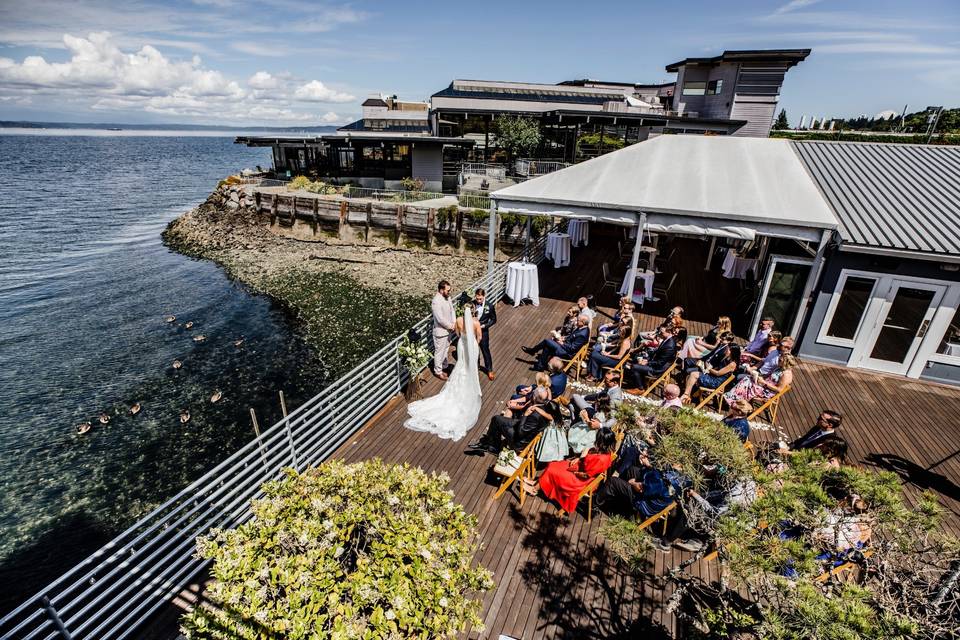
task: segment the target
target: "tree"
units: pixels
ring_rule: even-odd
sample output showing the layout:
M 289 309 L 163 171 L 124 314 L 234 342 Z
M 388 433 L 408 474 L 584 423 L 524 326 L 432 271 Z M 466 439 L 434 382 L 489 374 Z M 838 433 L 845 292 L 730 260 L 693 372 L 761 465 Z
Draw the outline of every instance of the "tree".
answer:
M 542 138 L 538 122 L 530 118 L 506 116 L 497 118 L 495 122 L 496 144 L 506 151 L 510 160 L 517 156 L 531 154 L 540 143 Z
M 784 130 L 790 128 L 787 115 L 785 110 L 782 108 L 773 126 L 773 129 L 778 130 Z

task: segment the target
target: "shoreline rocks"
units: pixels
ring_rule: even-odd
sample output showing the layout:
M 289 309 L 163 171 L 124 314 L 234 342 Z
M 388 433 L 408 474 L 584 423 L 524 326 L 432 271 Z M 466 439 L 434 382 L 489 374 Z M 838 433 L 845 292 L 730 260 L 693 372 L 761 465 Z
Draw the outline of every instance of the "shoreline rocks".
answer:
M 239 185 L 221 183 L 203 204 L 172 221 L 162 235 L 166 246 L 188 256 L 211 260 L 225 269 L 229 276 L 283 304 L 303 326 L 305 338 L 334 372 L 351 367 L 429 312 L 429 303 L 441 278 L 452 282 L 455 290 L 462 289 L 482 276 L 486 268 L 485 258 L 475 255 L 457 255 L 450 251 L 398 247 L 343 241 L 332 237 L 309 242 L 278 236 L 269 230 L 269 214 L 256 213 L 252 196 Z

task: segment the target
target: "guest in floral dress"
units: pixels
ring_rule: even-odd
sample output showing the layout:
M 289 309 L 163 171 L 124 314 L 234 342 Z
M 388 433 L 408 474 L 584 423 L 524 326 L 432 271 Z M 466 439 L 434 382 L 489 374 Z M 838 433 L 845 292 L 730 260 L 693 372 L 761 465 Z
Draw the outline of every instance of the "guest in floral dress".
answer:
M 788 354 L 782 354 L 779 359 L 775 370 L 765 377 L 757 375 L 747 377 L 741 380 L 729 391 L 724 394 L 724 400 L 731 405 L 737 400 L 743 400 L 750 402 L 757 400 L 763 403 L 793 383 L 793 368 L 798 362 L 795 356 Z
M 573 460 L 566 460 L 551 462 L 539 479 L 539 488 L 547 498 L 556 501 L 565 512 L 575 512 L 581 491 L 595 478 L 606 471 L 610 467 L 616 445 L 616 436 L 611 429 L 603 428 L 597 434 L 595 445 L 584 452 L 582 456 Z M 523 489 L 533 496 L 537 493 L 538 484 L 529 479 L 524 479 Z

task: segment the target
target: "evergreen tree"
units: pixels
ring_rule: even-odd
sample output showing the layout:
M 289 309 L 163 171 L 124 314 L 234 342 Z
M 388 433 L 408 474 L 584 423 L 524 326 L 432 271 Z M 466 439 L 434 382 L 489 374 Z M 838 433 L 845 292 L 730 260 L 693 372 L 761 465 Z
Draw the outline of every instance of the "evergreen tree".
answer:
M 778 130 L 784 130 L 790 128 L 786 112 L 782 109 L 777 117 L 773 126 L 773 129 Z

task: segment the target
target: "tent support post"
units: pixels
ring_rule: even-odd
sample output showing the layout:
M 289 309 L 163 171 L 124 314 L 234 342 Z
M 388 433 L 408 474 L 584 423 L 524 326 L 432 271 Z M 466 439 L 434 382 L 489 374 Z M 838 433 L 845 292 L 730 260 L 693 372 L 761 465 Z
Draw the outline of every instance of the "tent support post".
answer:
M 523 261 L 526 262 L 528 258 L 528 252 L 529 244 L 531 233 L 531 215 L 527 213 L 526 220 L 525 233 L 524 238 L 524 242 Z
M 627 294 L 632 301 L 634 292 L 638 266 L 639 256 L 643 242 L 643 231 L 646 220 L 646 214 L 641 212 L 638 222 L 636 239 L 631 258 L 630 273 L 631 275 Z
M 495 200 L 491 200 L 489 215 L 488 238 L 488 258 L 487 262 L 488 270 L 488 275 L 492 275 L 495 265 L 495 255 L 497 219 L 497 205 Z
M 710 270 L 716 246 L 716 236 L 711 236 L 710 245 L 707 259 L 706 264 L 704 270 L 709 271 Z
M 801 327 L 812 305 L 811 295 L 816 284 L 819 280 L 825 260 L 825 252 L 832 236 L 832 230 L 823 229 L 821 238 L 810 272 L 801 297 L 801 305 L 799 311 L 791 329 L 790 335 L 796 338 Z

